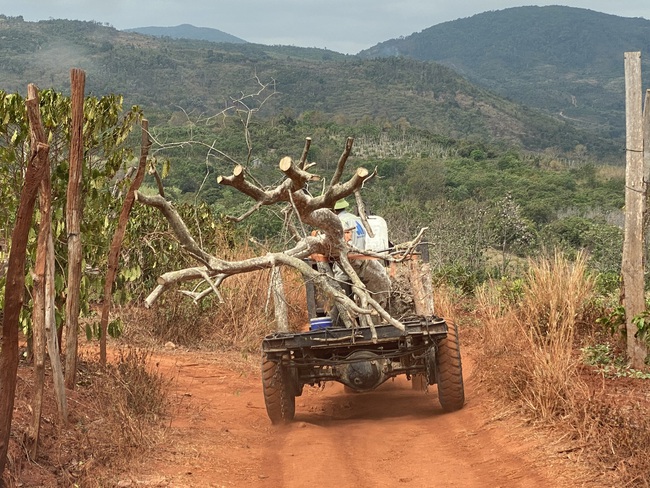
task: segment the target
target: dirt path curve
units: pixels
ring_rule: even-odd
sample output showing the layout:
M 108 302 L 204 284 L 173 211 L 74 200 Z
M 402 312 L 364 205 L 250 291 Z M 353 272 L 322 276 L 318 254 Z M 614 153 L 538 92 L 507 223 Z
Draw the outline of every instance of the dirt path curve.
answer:
M 302 396 L 296 399 L 296 421 L 286 426 L 272 426 L 266 415 L 259 374 L 249 368 L 233 366 L 223 357 L 172 352 L 157 359 L 164 374 L 174 376 L 173 416 L 165 443 L 119 482 L 121 486 L 301 488 L 331 486 L 342 488 L 418 487 L 572 487 L 580 485 L 570 479 L 560 457 L 550 457 L 540 438 L 526 439 L 529 432 L 507 420 L 491 419 L 472 378 L 471 360 L 464 358 L 467 405 L 459 412 L 444 414 L 438 405 L 435 387 L 429 392 L 414 391 L 404 377 L 388 382 L 373 392 L 362 394 L 346 394 L 340 384 L 330 383 L 320 388 L 306 387 Z

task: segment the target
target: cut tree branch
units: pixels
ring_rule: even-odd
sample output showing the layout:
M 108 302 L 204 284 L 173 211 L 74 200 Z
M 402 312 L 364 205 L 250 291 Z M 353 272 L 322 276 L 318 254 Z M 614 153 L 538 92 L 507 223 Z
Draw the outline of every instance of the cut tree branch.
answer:
M 289 266 L 299 271 L 306 280 L 311 280 L 344 311 L 340 315 L 346 325 L 353 327 L 356 320 L 371 327 L 376 338 L 371 314 L 377 314 L 385 321 L 402 330 L 405 326 L 389 314 L 371 295 L 349 262 L 348 253 L 354 251 L 345 240 L 341 222 L 332 209 L 336 201 L 359 191 L 365 182 L 377 174 L 362 167 L 357 168 L 350 178 L 341 183 L 344 167 L 352 148 L 353 139 L 349 137 L 332 179 L 321 195 L 311 196 L 307 190 L 307 183 L 320 180 L 320 176 L 308 172 L 307 156 L 311 141 L 308 137 L 299 163 L 295 164 L 291 157 L 283 157 L 277 166 L 286 178 L 279 184 L 269 189 L 254 181 L 250 181 L 247 171 L 242 165 L 236 164 L 231 175 L 217 177 L 217 183 L 231 187 L 252 198 L 255 202 L 254 207 L 237 220 L 241 220 L 262 206 L 283 203 L 287 204 L 285 221 L 290 222 L 289 214 L 292 210 L 301 224 L 318 230 L 307 236 L 305 228 L 294 247 L 281 252 L 268 252 L 264 255 L 237 261 L 225 261 L 204 251 L 196 242 L 172 204 L 161 197 L 137 194 L 137 201 L 157 208 L 163 213 L 182 246 L 203 265 L 165 273 L 159 277 L 157 286 L 144 301 L 148 307 L 171 285 L 194 280 L 207 281 L 214 292 L 227 277 L 237 274 L 272 268 L 280 265 Z M 324 255 L 339 263 L 351 280 L 353 291 L 358 299 L 358 304 L 345 294 L 334 278 L 331 271 L 319 266 L 315 269 L 305 260 L 314 254 Z M 196 300 L 207 295 L 207 290 L 200 292 L 184 292 Z M 391 259 L 382 253 L 363 253 L 376 255 L 384 259 Z
M 330 189 L 339 183 L 341 177 L 343 173 L 344 168 L 351 151 L 354 140 L 352 137 L 348 137 L 347 139 L 345 148 L 337 164 L 337 168 L 331 180 L 329 185 Z

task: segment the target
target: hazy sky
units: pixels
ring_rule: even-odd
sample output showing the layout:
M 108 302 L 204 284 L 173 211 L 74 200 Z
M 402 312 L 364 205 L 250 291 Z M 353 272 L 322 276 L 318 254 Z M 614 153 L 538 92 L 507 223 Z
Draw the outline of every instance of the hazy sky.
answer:
M 22 15 L 28 22 L 54 18 L 96 21 L 109 24 L 119 29 L 147 26 L 173 26 L 186 23 L 201 27 L 212 27 L 250 42 L 272 45 L 276 44 L 325 48 L 344 53 L 355 54 L 380 42 L 401 36 L 406 36 L 437 24 L 487 11 L 525 5 L 553 5 L 559 2 L 539 2 L 527 3 L 505 0 L 0 0 L 0 14 L 11 16 Z M 560 4 L 627 17 L 642 17 L 650 20 L 650 0 L 566 0 Z

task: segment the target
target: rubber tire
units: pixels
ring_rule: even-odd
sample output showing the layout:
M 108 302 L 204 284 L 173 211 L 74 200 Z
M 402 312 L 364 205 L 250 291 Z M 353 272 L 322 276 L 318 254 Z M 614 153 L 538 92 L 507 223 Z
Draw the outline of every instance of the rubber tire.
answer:
M 447 323 L 448 329 L 446 338 L 439 341 L 436 357 L 437 380 L 439 401 L 444 411 L 449 412 L 460 410 L 464 405 L 465 401 L 460 350 L 457 327 L 455 323 Z
M 276 362 L 263 357 L 262 364 L 262 382 L 264 398 L 268 416 L 273 424 L 278 424 L 291 422 L 295 415 L 295 395 L 291 386 L 288 375 L 286 370 Z

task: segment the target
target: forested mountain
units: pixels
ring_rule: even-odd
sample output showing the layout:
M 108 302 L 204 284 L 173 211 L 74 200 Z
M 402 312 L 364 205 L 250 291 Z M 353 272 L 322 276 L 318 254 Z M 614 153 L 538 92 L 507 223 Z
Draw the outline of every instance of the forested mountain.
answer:
M 470 80 L 503 96 L 575 121 L 585 127 L 620 139 L 624 132 L 624 52 L 629 51 L 643 52 L 646 80 L 650 74 L 650 21 L 640 18 L 625 18 L 583 9 L 559 6 L 527 6 L 487 12 L 470 17 L 440 24 L 403 38 L 386 41 L 358 54 L 365 59 L 380 57 L 399 56 L 426 61 L 436 61 L 451 67 L 466 76 Z
M 126 103 L 141 105 L 151 119 L 158 115 L 166 120 L 175 111 L 214 114 L 228 104 L 231 96 L 258 88 L 256 77 L 264 83 L 272 82 L 277 93 L 258 115 L 262 117 L 282 114 L 295 117 L 305 112 L 318 112 L 323 119 L 335 119 L 351 124 L 370 120 L 377 123 L 415 127 L 453 138 L 466 138 L 491 142 L 500 141 L 533 150 L 571 151 L 580 146 L 599 156 L 617 154 L 619 148 L 612 141 L 576 130 L 570 122 L 550 117 L 502 98 L 469 82 L 453 70 L 433 62 L 393 58 L 368 60 L 320 49 L 239 44 L 158 38 L 120 31 L 96 22 L 60 20 L 25 22 L 20 18 L 0 17 L 0 77 L 3 90 L 24 92 L 28 82 L 34 82 L 43 88 L 52 87 L 64 92 L 68 91 L 70 66 L 82 68 L 87 72 L 87 90 L 93 94 L 117 93 L 124 94 Z
M 131 29 L 125 29 L 125 32 L 132 32 L 159 37 L 168 37 L 174 39 L 181 39 L 202 40 L 214 42 L 246 43 L 247 41 L 234 36 L 214 28 L 197 27 L 189 24 L 183 24 L 177 26 L 167 27 L 153 26 L 143 27 L 139 27 Z
M 492 245 L 503 255 L 500 267 L 505 270 L 506 253 L 530 254 L 557 244 L 573 251 L 588 247 L 594 268 L 619 275 L 621 240 L 618 218 L 624 203 L 622 168 L 596 164 L 606 155 L 619 166 L 624 159 L 623 144 L 576 129 L 573 124 L 503 98 L 473 84 L 453 70 L 438 63 L 398 57 L 366 59 L 325 50 L 161 38 L 119 31 L 102 23 L 61 20 L 31 22 L 0 16 L 0 100 L 16 100 L 1 91 L 25 93 L 28 82 L 68 94 L 71 66 L 85 69 L 87 95 L 124 94 L 126 105 L 139 104 L 150 123 L 150 131 L 156 142 L 155 158 L 162 165 L 167 198 L 180 202 L 204 202 L 215 215 L 242 215 L 251 207 L 247 197 L 217 182 L 215 175 L 231 173 L 234 162 L 246 165 L 260 182 L 271 185 L 278 180 L 277 162 L 284 154 L 299 158 L 307 136 L 313 138 L 309 156 L 325 182 L 333 172 L 348 136 L 355 137 L 349 167 L 377 168 L 377 175 L 363 196 L 371 208 L 395 224 L 390 233 L 408 239 L 423 227 L 430 227 L 437 269 L 452 276 L 469 289 L 489 271 L 486 250 Z M 282 222 L 266 208 L 245 221 L 255 236 L 262 239 L 280 234 Z M 14 134 L 8 129 L 0 139 L 0 145 L 12 146 Z M 242 109 L 230 117 L 211 117 L 224 109 Z M 275 91 L 269 99 L 254 96 L 261 88 L 260 82 L 266 86 L 265 94 Z M 151 176 L 145 183 L 153 192 L 157 184 Z M 254 116 L 244 133 L 242 120 Z

